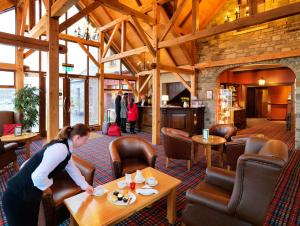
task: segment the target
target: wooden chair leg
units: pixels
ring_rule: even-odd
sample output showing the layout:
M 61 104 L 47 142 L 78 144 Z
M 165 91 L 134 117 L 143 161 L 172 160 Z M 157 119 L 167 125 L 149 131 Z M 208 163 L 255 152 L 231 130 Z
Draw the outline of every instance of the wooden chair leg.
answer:
M 191 160 L 187 160 L 187 167 L 188 171 L 190 171 L 191 165 Z
M 165 165 L 167 169 L 169 164 L 169 159 L 170 158 L 166 157 L 166 160 Z

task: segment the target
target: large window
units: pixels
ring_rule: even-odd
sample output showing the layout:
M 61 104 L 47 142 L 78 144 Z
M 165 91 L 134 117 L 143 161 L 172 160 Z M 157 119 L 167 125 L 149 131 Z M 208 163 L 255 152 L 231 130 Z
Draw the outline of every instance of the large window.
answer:
M 95 125 L 99 123 L 98 116 L 98 103 L 99 99 L 98 90 L 98 79 L 94 78 L 91 78 L 89 81 L 89 124 L 91 125 Z
M 0 110 L 2 111 L 6 110 L 8 111 L 12 111 L 14 110 L 14 106 L 13 101 L 15 94 L 15 89 L 13 88 L 0 88 Z
M 14 86 L 14 72 L 2 71 L 0 71 L 0 86 Z

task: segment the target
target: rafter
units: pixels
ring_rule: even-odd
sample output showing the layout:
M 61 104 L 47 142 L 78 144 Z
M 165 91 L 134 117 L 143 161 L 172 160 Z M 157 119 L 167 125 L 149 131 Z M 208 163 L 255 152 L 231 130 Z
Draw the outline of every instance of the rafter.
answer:
M 134 89 L 130 82 L 126 79 L 124 79 L 125 82 L 130 90 L 132 90 L 137 97 L 138 95 L 138 93 L 136 89 Z
M 116 24 L 113 30 L 107 43 L 103 52 L 102 58 L 104 58 L 106 55 L 112 43 L 112 41 L 116 33 L 119 29 L 120 27 L 120 23 Z
M 79 42 L 78 44 L 81 48 L 87 55 L 95 65 L 99 68 L 100 68 L 100 64 L 99 63 L 89 51 L 83 44 Z
M 38 22 L 29 32 L 29 37 L 35 38 L 39 38 L 38 37 L 46 32 L 47 20 L 47 15 L 44 15 Z
M 149 74 L 147 78 L 144 82 L 142 86 L 140 87 L 139 92 L 140 94 L 146 86 L 148 82 L 149 82 L 152 77 L 152 73 L 150 74 Z
M 129 50 L 122 53 L 116 54 L 113 55 L 105 58 L 102 58 L 102 61 L 103 63 L 112 61 L 124 58 L 135 55 L 140 54 L 144 52 L 147 52 L 148 50 L 149 49 L 145 46 L 141 47 L 134 49 Z
M 151 24 L 152 24 L 155 22 L 153 18 L 142 13 L 125 5 L 120 3 L 116 0 L 96 0 L 103 3 L 103 5 L 107 7 L 115 10 L 121 13 L 128 15 L 134 16 L 138 18 L 142 19 L 147 22 Z
M 176 67 L 162 64 L 159 65 L 159 66 L 161 70 L 164 70 L 176 73 L 189 74 L 194 74 L 194 70 L 187 69 L 183 68 Z
M 179 37 L 172 40 L 163 41 L 159 43 L 159 48 L 164 48 L 169 47 L 191 41 L 216 35 L 222 33 L 231 31 L 247 27 L 256 25 L 278 19 L 299 14 L 300 12 L 300 2 L 291 4 L 278 8 L 261 13 L 252 16 L 241 18 L 238 20 L 224 24 L 216 26 L 212 28 L 207 29 L 196 32 L 194 34 L 190 34 Z
M 94 2 L 88 5 L 88 6 L 81 10 L 76 14 L 69 18 L 67 20 L 60 24 L 59 28 L 59 32 L 61 32 L 65 30 L 72 25 L 90 13 L 94 10 L 101 5 L 101 2 Z
M 149 50 L 149 51 L 152 55 L 153 56 L 155 55 L 155 51 L 152 45 L 146 35 L 143 28 L 142 27 L 139 23 L 137 19 L 133 16 L 132 15 L 131 20 L 132 22 L 137 31 L 139 36 L 142 40 Z
M 160 41 L 164 40 L 164 39 L 170 30 L 173 25 L 174 25 L 177 18 L 181 12 L 184 6 L 187 1 L 183 0 L 178 7 L 175 12 L 172 16 L 172 17 L 169 21 L 159 40 Z
M 60 33 L 59 36 L 60 39 L 63 40 L 72 42 L 77 43 L 82 43 L 82 44 L 91 46 L 98 47 L 100 46 L 100 43 L 95 41 L 82 39 L 83 38 L 77 38 L 79 37 L 69 35 L 62 33 Z
M 190 93 L 192 91 L 191 88 L 187 83 L 181 76 L 180 74 L 176 73 L 173 74 L 181 81 L 181 82 L 189 91 Z
M 80 0 L 56 0 L 51 7 L 51 17 L 59 17 L 61 16 L 68 11 L 69 7 L 70 8 L 78 2 Z
M 112 28 L 113 27 L 117 24 L 121 23 L 121 22 L 129 19 L 129 16 L 127 15 L 122 15 L 122 16 L 112 21 L 105 25 L 100 27 L 99 30 L 101 32 L 105 31 Z

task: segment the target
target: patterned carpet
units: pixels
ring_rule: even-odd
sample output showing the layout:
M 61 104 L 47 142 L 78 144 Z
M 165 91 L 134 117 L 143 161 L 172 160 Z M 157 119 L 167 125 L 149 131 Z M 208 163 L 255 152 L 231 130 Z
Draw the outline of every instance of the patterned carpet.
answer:
M 158 156 L 156 164 L 156 168 L 166 173 L 179 179 L 183 182 L 179 187 L 177 191 L 177 214 L 176 225 L 180 225 L 181 221 L 181 212 L 185 204 L 185 193 L 188 188 L 193 187 L 201 181 L 205 175 L 206 161 L 201 151 L 200 154 L 200 164 L 193 165 L 190 171 L 186 171 L 186 161 L 176 160 L 171 161 L 168 169 L 164 167 L 165 159 L 162 145 L 159 145 L 154 148 L 156 148 Z M 97 167 L 94 179 L 94 186 L 106 183 L 112 180 L 109 158 L 108 145 L 113 138 L 106 136 L 100 136 L 88 140 L 88 142 L 85 146 L 75 150 L 75 154 L 88 161 Z M 140 211 L 134 215 L 117 225 L 169 225 L 165 217 L 166 215 L 166 199 L 162 199 L 154 204 L 150 207 Z M 265 121 L 267 122 L 257 124 L 253 127 L 248 128 L 239 132 L 239 134 L 252 133 L 263 133 L 271 138 L 280 139 L 287 143 L 292 150 L 293 148 L 293 133 L 285 131 L 283 123 Z M 6 181 L 15 173 L 13 168 L 10 168 L 0 174 L 0 195 L 2 198 L 2 194 L 6 187 Z M 31 154 L 33 154 L 40 149 L 44 141 L 36 141 L 31 146 Z M 19 165 L 23 163 L 25 159 L 25 150 L 20 148 L 17 152 Z M 7 225 L 5 217 L 3 214 L 2 205 L 0 201 L 0 225 Z M 139 135 L 151 142 L 151 135 L 146 133 L 139 133 Z M 217 165 L 218 161 L 218 157 L 213 155 L 213 165 Z M 293 202 L 295 201 L 295 197 L 290 197 L 289 201 Z M 62 225 L 68 225 L 67 221 Z M 296 177 L 300 175 L 292 175 Z

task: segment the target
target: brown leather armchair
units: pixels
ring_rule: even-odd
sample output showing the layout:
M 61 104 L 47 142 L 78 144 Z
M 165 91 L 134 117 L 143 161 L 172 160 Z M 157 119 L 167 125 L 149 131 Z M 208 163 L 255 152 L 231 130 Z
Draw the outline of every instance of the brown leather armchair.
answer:
M 276 140 L 269 140 L 263 146 L 257 154 L 243 154 L 239 159 L 236 173 L 218 168 L 207 168 L 205 180 L 196 187 L 188 190 L 186 195 L 187 199 L 187 204 L 182 215 L 183 222 L 187 225 L 232 226 L 241 225 L 239 226 L 262 225 L 270 202 L 273 196 L 276 182 L 281 171 L 288 159 L 288 150 L 287 145 L 280 141 Z
M 8 165 L 12 163 L 13 163 L 14 168 L 18 171 L 19 169 L 17 162 L 17 156 L 15 152 L 16 148 L 17 150 L 18 144 L 16 143 L 12 143 L 4 144 L 0 139 L 0 169 L 2 169 Z
M 210 135 L 214 135 L 218 136 L 223 137 L 225 138 L 227 142 L 231 141 L 231 137 L 236 135 L 237 133 L 237 128 L 232 125 L 228 124 L 218 124 L 211 126 L 209 129 L 209 133 Z
M 125 175 L 125 173 L 132 173 L 138 170 L 143 169 L 149 166 L 154 168 L 157 156 L 156 151 L 151 144 L 142 138 L 137 136 L 124 136 L 116 139 L 111 142 L 109 146 L 111 164 L 113 177 L 116 179 L 121 177 Z
M 237 161 L 239 157 L 240 156 L 245 153 L 257 153 L 260 149 L 269 139 L 262 134 L 248 134 L 246 135 L 242 135 L 234 136 L 232 137 L 232 141 L 230 142 L 225 143 L 226 156 L 227 158 L 226 163 L 228 167 L 232 170 L 236 170 Z M 247 140 L 249 140 L 249 138 L 254 138 L 250 141 L 247 145 Z
M 6 124 L 13 124 L 22 123 L 22 114 L 16 112 L 10 111 L 0 111 L 0 136 L 4 135 L 3 134 L 3 125 Z
M 54 182 L 52 186 L 51 185 L 52 194 L 48 194 L 43 196 L 42 203 L 42 208 L 41 208 L 44 212 L 44 214 L 39 214 L 43 216 L 39 218 L 39 222 L 43 221 L 39 225 L 45 222 L 47 226 L 55 226 L 60 224 L 70 216 L 68 211 L 64 204 L 64 199 L 68 198 L 82 192 L 81 188 L 75 184 L 75 182 L 68 176 L 67 172 L 63 172 L 55 177 L 53 180 Z M 72 157 L 76 165 L 79 169 L 81 173 L 89 184 L 92 185 L 94 176 L 95 168 L 94 166 L 82 159 L 78 157 L 73 155 Z
M 168 167 L 169 159 L 180 159 L 187 160 L 187 167 L 189 171 L 191 166 L 191 161 L 195 160 L 194 159 L 194 145 L 192 140 L 190 137 L 189 133 L 179 130 L 176 129 L 163 127 L 161 131 L 163 135 L 164 142 L 163 140 L 164 149 L 166 157 L 166 167 Z

